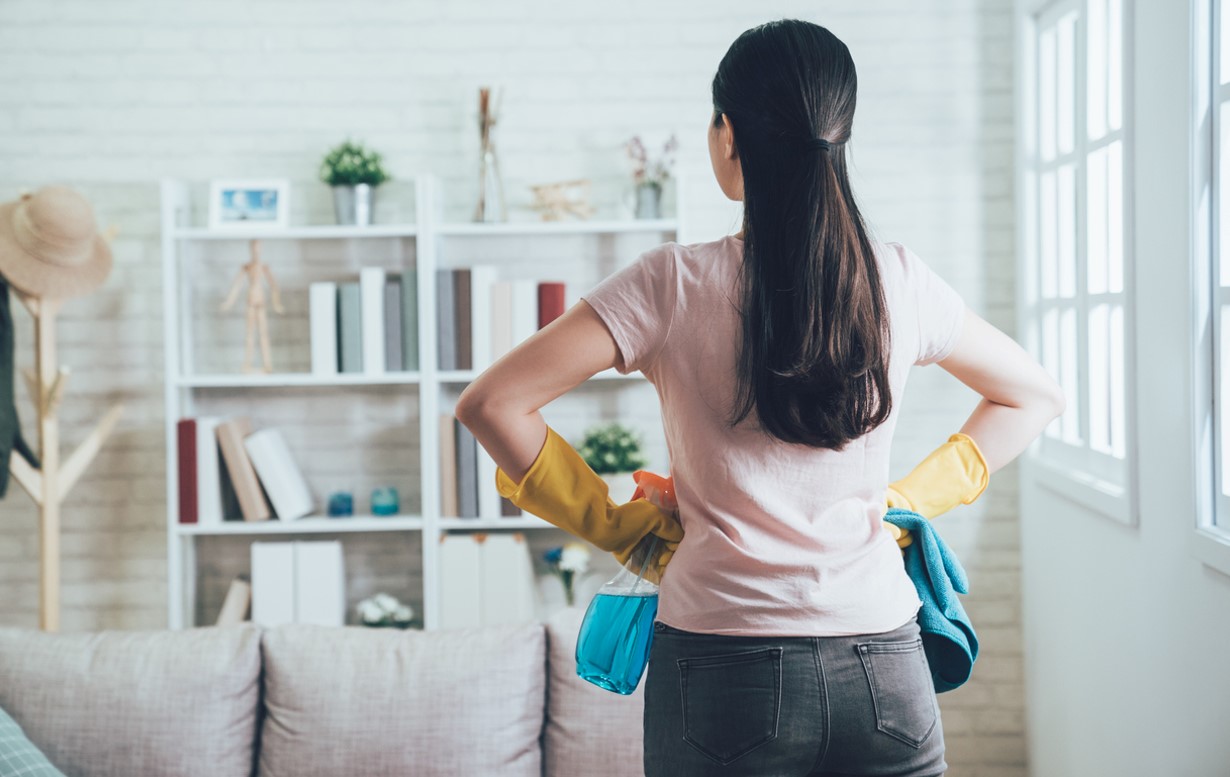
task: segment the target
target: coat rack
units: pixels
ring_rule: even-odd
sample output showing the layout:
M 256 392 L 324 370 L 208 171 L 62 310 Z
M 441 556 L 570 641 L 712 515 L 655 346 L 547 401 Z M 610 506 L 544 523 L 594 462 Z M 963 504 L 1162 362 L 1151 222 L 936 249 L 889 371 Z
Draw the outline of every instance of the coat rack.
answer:
M 35 334 L 35 370 L 23 373 L 36 410 L 38 429 L 38 453 L 42 468 L 36 469 L 20 455 L 11 455 L 9 465 L 10 473 L 40 509 L 40 628 L 46 631 L 58 631 L 60 618 L 60 506 L 112 431 L 122 410 L 122 405 L 113 405 L 86 438 L 61 462 L 57 412 L 70 373 L 68 369 L 57 364 L 56 345 L 56 317 L 64 301 L 58 299 L 34 297 L 14 289 L 14 293 L 33 318 Z

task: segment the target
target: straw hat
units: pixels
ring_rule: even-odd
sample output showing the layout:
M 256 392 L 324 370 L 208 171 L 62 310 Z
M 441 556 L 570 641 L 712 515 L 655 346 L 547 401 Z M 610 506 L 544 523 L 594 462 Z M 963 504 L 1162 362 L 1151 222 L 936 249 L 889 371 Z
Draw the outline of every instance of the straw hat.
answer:
M 0 205 L 0 273 L 17 289 L 37 297 L 64 298 L 79 296 L 91 292 L 105 280 L 111 270 L 112 256 L 108 243 L 97 231 L 94 213 L 89 201 L 78 192 L 64 186 L 46 186 L 33 193 Z

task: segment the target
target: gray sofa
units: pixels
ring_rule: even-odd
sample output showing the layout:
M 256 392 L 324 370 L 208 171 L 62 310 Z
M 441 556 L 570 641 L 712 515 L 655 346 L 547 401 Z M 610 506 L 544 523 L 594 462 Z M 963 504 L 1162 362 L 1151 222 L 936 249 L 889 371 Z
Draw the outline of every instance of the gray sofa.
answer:
M 575 676 L 574 648 L 582 610 L 569 607 L 545 622 L 431 632 L 297 626 L 261 629 L 251 625 L 171 631 L 44 634 L 33 630 L 0 629 L 0 704 L 58 768 L 71 777 L 151 776 L 270 777 L 417 775 L 618 777 L 642 774 L 643 681 L 634 694 L 625 697 L 595 687 Z

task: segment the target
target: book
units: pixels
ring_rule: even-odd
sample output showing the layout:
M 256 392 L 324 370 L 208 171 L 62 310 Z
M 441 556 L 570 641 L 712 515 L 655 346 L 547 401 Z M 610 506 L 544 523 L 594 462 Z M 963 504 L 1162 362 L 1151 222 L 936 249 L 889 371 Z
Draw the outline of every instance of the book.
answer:
M 238 624 L 248 619 L 248 615 L 251 602 L 251 584 L 245 576 L 240 575 L 232 580 L 216 621 L 215 625 L 222 626 Z
M 453 272 L 448 269 L 436 270 L 437 341 L 439 364 L 439 370 L 457 370 L 456 328 Z
M 479 543 L 480 619 L 482 625 L 529 622 L 534 619 L 536 581 L 529 549 L 523 532 L 489 534 Z
M 480 626 L 482 622 L 480 547 L 473 534 L 447 534 L 440 535 L 439 557 L 440 629 Z
M 224 519 L 223 492 L 221 480 L 221 453 L 216 434 L 217 427 L 221 420 L 216 417 L 197 417 L 196 422 L 196 439 L 197 449 L 196 460 L 197 506 L 198 522 L 203 525 L 219 525 Z
M 377 375 L 385 372 L 385 321 L 383 312 L 386 277 L 385 269 L 378 267 L 365 267 L 360 270 L 360 296 L 362 355 L 362 372 L 371 375 Z
M 315 282 L 309 286 L 309 301 L 311 370 L 314 375 L 332 375 L 338 372 L 337 284 L 332 282 Z
M 418 294 L 418 285 L 417 272 L 412 269 L 404 273 L 401 278 L 401 318 L 403 330 L 401 342 L 403 351 L 402 360 L 403 369 L 409 371 L 415 371 L 419 369 Z
M 497 280 L 497 267 L 490 265 L 475 265 L 470 272 L 470 310 L 471 356 L 472 369 L 485 370 L 492 362 L 493 317 L 492 312 L 493 286 Z
M 454 283 L 454 308 L 455 326 L 456 370 L 469 370 L 474 368 L 472 353 L 472 300 L 471 296 L 472 282 L 472 273 L 470 268 L 453 269 Z
M 477 442 L 471 431 L 467 427 L 454 417 L 454 424 L 456 432 L 457 478 L 458 500 L 458 517 L 478 518 Z
M 521 344 L 535 333 L 538 329 L 537 290 L 536 283 L 531 280 L 514 280 L 512 294 L 512 343 L 514 347 Z
M 443 517 L 456 517 L 458 513 L 458 491 L 457 482 L 456 441 L 453 415 L 449 413 L 440 414 L 439 430 L 441 503 L 439 508 Z
M 512 298 L 513 286 L 510 281 L 497 281 L 492 285 L 491 302 L 491 358 L 493 362 L 512 350 L 514 344 L 512 332 Z
M 252 543 L 250 551 L 251 579 L 251 617 L 253 622 L 267 628 L 296 622 L 295 553 L 293 542 L 267 542 L 260 541 Z
M 219 445 L 218 449 L 219 461 L 219 478 L 220 484 L 223 521 L 243 521 L 243 515 L 241 506 Z
M 178 519 L 180 524 L 196 524 L 198 520 L 197 465 L 197 428 L 196 419 L 184 418 L 177 421 L 176 431 L 177 435 L 178 510 Z
M 267 428 L 248 434 L 243 441 L 245 449 L 271 503 L 277 518 L 284 521 L 297 519 L 309 514 L 314 510 L 314 502 L 310 491 L 281 432 L 275 428 Z
M 542 329 L 565 312 L 565 284 L 561 282 L 540 282 L 537 287 L 538 299 L 538 328 Z
M 227 471 L 229 475 L 245 521 L 268 520 L 271 516 L 270 506 L 265 496 L 244 445 L 244 438 L 252 432 L 250 420 L 246 417 L 238 417 L 224 421 L 217 426 L 216 433 Z
M 343 626 L 345 617 L 345 586 L 342 543 L 335 541 L 298 541 L 294 543 L 295 585 L 295 623 L 329 626 Z
M 403 361 L 403 346 L 402 341 L 403 331 L 401 299 L 401 278 L 391 275 L 384 287 L 384 302 L 383 309 L 384 319 L 385 369 L 389 372 L 400 372 L 404 370 Z
M 476 443 L 477 474 L 476 481 L 478 504 L 478 516 L 484 518 L 497 518 L 501 516 L 500 496 L 496 483 L 496 477 L 497 465 L 483 446 Z
M 363 348 L 360 286 L 357 281 L 338 284 L 337 323 L 338 333 L 339 373 L 356 373 L 363 372 Z

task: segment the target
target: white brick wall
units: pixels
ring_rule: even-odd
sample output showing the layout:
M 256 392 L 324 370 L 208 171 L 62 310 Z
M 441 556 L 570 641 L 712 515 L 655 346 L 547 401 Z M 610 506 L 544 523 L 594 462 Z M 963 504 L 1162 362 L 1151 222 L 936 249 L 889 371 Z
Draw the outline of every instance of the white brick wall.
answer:
M 510 207 L 528 203 L 528 184 L 588 175 L 599 206 L 616 202 L 626 186 L 621 144 L 636 132 L 655 145 L 674 130 L 682 141 L 680 168 L 688 177 L 690 239 L 709 239 L 737 227 L 737 210 L 712 185 L 704 137 L 713 69 L 738 32 L 773 17 L 798 16 L 827 25 L 851 46 L 862 82 L 852 145 L 856 191 L 875 231 L 913 247 L 957 287 L 973 307 L 1002 327 L 1012 327 L 1011 17 L 1008 0 L 888 0 L 750 3 L 727 0 L 630 0 L 617 4 L 524 0 L 442 3 L 413 0 L 170 3 L 147 0 L 0 0 L 0 200 L 48 182 L 68 182 L 92 197 L 103 224 L 118 224 L 115 273 L 101 292 L 65 307 L 62 358 L 75 371 L 63 409 L 65 446 L 74 445 L 111 401 L 125 401 L 127 410 L 109 446 L 73 493 L 64 515 L 64 628 L 159 627 L 165 622 L 165 573 L 158 177 L 169 175 L 195 180 L 242 175 L 290 178 L 295 221 L 330 219 L 328 192 L 314 177 L 323 150 L 350 133 L 379 148 L 402 183 L 421 171 L 440 176 L 453 217 L 467 218 L 475 186 L 474 118 L 477 86 L 498 80 L 507 88 L 498 140 Z M 971 573 L 973 593 L 965 602 L 983 643 L 974 681 L 942 699 L 952 775 L 1025 775 L 1015 472 L 1007 471 L 978 503 L 941 519 L 943 530 Z M 974 405 L 974 397 L 940 370 L 926 369 L 911 377 L 894 455 L 894 472 L 903 472 L 955 428 Z M 0 624 L 36 624 L 35 522 L 29 501 L 13 486 L 0 508 Z M 414 600 L 420 591 L 417 538 L 389 547 L 362 539 L 347 543 L 351 593 L 359 596 L 384 585 Z M 202 618 L 214 609 L 226 579 L 242 565 L 248 541 L 228 538 L 202 542 Z M 558 422 L 579 431 L 595 393 L 562 404 Z M 372 392 L 371 423 L 397 412 L 388 393 Z M 30 362 L 28 317 L 16 310 L 21 364 Z M 605 414 L 631 412 L 632 401 L 616 392 L 603 405 Z M 407 201 L 404 190 L 390 189 L 386 217 Z M 565 536 L 545 534 L 535 541 L 542 547 Z M 23 388 L 19 406 L 30 424 Z

